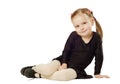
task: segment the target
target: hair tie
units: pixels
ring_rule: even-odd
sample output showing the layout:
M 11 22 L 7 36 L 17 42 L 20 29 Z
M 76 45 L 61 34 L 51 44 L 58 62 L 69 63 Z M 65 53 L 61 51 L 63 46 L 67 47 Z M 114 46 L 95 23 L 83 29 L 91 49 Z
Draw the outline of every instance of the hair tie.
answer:
M 92 13 L 94 12 L 90 11 L 92 15 L 94 14 Z
M 89 13 L 93 15 L 93 13 L 90 9 L 89 11 L 88 9 Z

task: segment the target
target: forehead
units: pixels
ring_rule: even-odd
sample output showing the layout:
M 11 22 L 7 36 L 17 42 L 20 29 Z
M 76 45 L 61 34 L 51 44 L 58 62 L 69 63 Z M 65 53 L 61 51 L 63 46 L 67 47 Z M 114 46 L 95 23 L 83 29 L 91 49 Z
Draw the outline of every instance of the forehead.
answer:
M 81 23 L 85 21 L 90 21 L 90 17 L 88 15 L 84 14 L 79 14 L 77 15 L 72 18 L 72 22 L 78 24 L 76 23 Z

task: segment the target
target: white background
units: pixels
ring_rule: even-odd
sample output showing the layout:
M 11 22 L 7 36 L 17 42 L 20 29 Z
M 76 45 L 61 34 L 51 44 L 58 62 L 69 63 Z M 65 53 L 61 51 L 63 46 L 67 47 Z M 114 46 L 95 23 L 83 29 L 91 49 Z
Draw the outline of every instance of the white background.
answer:
M 119 0 L 0 0 L 0 82 L 6 84 L 10 83 L 11 84 L 38 84 L 43 83 L 56 84 L 62 84 L 60 83 L 66 84 L 81 83 L 88 84 L 86 83 L 94 84 L 115 83 L 119 82 L 119 74 L 120 70 L 119 65 L 120 61 L 119 60 L 120 53 L 119 52 L 120 42 L 119 38 L 120 34 L 119 30 L 120 26 L 120 21 L 119 23 L 120 18 L 119 5 Z M 112 78 L 108 79 L 95 79 L 95 78 L 88 80 L 75 80 L 64 82 L 55 81 L 44 79 L 38 79 L 30 80 L 26 78 L 20 74 L 20 69 L 25 66 L 33 65 L 41 63 L 46 63 L 50 62 L 53 58 L 58 56 L 61 55 L 65 43 L 69 35 L 74 29 L 74 28 L 71 22 L 70 17 L 71 13 L 78 8 L 88 8 L 93 11 L 94 16 L 95 16 L 100 23 L 103 28 L 104 34 L 103 42 L 104 58 L 104 62 L 101 75 L 102 74 L 107 74 Z M 92 74 L 93 76 L 94 68 L 94 60 L 86 70 L 88 74 Z

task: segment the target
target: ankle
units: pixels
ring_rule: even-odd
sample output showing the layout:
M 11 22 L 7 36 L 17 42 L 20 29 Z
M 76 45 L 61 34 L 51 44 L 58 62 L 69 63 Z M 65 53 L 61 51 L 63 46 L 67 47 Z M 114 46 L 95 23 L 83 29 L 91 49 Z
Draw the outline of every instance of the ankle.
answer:
M 38 73 L 36 73 L 34 74 L 36 78 L 41 78 L 41 75 Z

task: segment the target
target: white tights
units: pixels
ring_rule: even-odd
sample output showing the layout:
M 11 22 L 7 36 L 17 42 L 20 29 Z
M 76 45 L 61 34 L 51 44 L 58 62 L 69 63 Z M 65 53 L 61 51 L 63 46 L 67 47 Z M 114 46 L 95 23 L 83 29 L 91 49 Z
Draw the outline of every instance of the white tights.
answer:
M 36 77 L 40 77 L 37 75 L 40 74 L 41 74 L 41 77 L 44 78 L 54 80 L 65 81 L 74 79 L 78 76 L 77 75 L 75 70 L 71 68 L 63 69 L 58 71 L 59 66 L 60 68 L 60 63 L 58 60 L 54 60 L 49 63 L 47 64 L 41 64 L 37 65 L 31 69 L 35 70 L 35 71 L 39 74 L 35 74 Z

